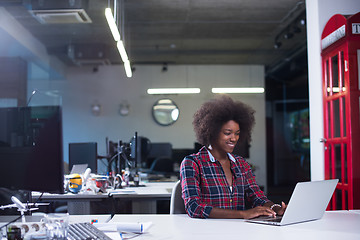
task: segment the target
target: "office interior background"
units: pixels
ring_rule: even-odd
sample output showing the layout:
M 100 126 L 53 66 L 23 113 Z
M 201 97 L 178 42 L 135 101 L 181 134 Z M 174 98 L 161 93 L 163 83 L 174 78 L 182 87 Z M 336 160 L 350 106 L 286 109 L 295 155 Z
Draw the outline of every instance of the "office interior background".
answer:
M 272 2 L 256 1 L 118 1 L 124 10 L 119 11 L 119 17 L 125 21 L 121 23 L 121 32 L 132 68 L 132 77 L 128 78 L 102 11 L 95 8 L 107 7 L 109 1 L 69 1 L 89 6 L 87 12 L 93 23 L 48 25 L 39 23 L 28 11 L 32 4 L 37 5 L 56 1 L 0 1 L 0 58 L 1 100 L 1 107 L 26 103 L 31 98 L 30 106 L 48 104 L 52 105 L 61 104 L 63 112 L 63 131 L 64 161 L 68 162 L 68 143 L 81 142 L 97 142 L 99 156 L 106 154 L 106 139 L 129 142 L 135 131 L 155 143 L 160 142 L 171 143 L 174 150 L 192 150 L 196 141 L 191 122 L 194 112 L 205 101 L 217 96 L 210 91 L 215 87 L 265 87 L 265 93 L 255 94 L 230 94 L 233 98 L 251 105 L 256 111 L 256 123 L 249 149 L 248 161 L 256 167 L 255 173 L 258 182 L 271 197 L 287 200 L 296 181 L 323 179 L 323 147 L 319 140 L 322 134 L 321 78 L 320 51 L 320 35 L 328 19 L 335 14 L 354 14 L 360 10 L 358 0 L 328 1 L 323 0 L 309 1 L 286 0 Z M 169 98 L 175 102 L 180 112 L 178 121 L 169 126 L 161 126 L 154 121 L 151 110 L 155 102 L 162 98 Z M 200 94 L 186 95 L 148 95 L 147 89 L 165 87 L 196 87 L 201 89 Z M 125 117 L 120 112 L 120 108 L 125 106 L 130 111 Z M 293 28 L 298 20 L 305 20 L 305 25 L 298 25 L 299 30 Z M 291 36 L 283 37 L 291 27 Z M 92 111 L 94 106 L 100 108 L 99 112 Z

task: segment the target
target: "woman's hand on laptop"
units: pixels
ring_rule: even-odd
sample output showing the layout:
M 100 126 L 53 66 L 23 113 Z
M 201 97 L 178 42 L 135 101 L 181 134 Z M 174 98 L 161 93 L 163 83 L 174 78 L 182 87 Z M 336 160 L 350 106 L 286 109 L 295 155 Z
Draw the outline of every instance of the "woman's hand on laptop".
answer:
M 276 216 L 276 212 L 268 207 L 264 206 L 257 206 L 257 207 L 243 211 L 243 216 L 242 218 L 246 219 L 250 219 L 261 216 L 271 216 L 275 217 Z
M 280 206 L 276 206 L 272 208 L 276 213 L 278 215 L 282 216 L 284 213 L 287 207 L 287 206 L 283 201 L 281 204 L 281 208 Z

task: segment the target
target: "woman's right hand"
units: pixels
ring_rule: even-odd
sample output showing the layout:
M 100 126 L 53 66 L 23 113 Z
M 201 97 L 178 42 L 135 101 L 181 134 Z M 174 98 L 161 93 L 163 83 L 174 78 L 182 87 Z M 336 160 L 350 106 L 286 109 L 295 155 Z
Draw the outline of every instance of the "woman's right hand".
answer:
M 275 211 L 274 211 L 268 207 L 264 206 L 257 206 L 257 207 L 250 209 L 242 211 L 243 216 L 242 218 L 247 219 L 256 218 L 254 217 L 263 216 L 271 216 L 275 217 L 276 215 Z

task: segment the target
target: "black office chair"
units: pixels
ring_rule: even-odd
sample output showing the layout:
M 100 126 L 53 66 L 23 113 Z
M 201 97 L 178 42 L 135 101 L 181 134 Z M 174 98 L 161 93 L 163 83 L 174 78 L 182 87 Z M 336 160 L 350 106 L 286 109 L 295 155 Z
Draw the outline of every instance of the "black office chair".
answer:
M 184 201 L 182 198 L 182 192 L 181 185 L 181 181 L 179 180 L 174 186 L 172 191 L 170 203 L 170 214 L 184 214 L 186 213 L 185 208 Z

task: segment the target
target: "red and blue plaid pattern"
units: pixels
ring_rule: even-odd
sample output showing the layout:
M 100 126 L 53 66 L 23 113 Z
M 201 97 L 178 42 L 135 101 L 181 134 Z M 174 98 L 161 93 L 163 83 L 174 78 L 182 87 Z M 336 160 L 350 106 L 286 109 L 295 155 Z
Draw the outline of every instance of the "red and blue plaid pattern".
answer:
M 213 207 L 226 209 L 245 210 L 247 205 L 253 207 L 261 205 L 269 201 L 257 184 L 249 164 L 241 157 L 230 154 L 228 154 L 231 161 L 231 170 L 233 174 L 233 185 L 232 192 L 220 163 L 217 161 L 204 146 L 199 152 L 185 157 L 181 164 L 180 173 L 182 188 L 182 196 L 184 200 L 187 213 L 190 217 L 201 218 L 208 218 Z

